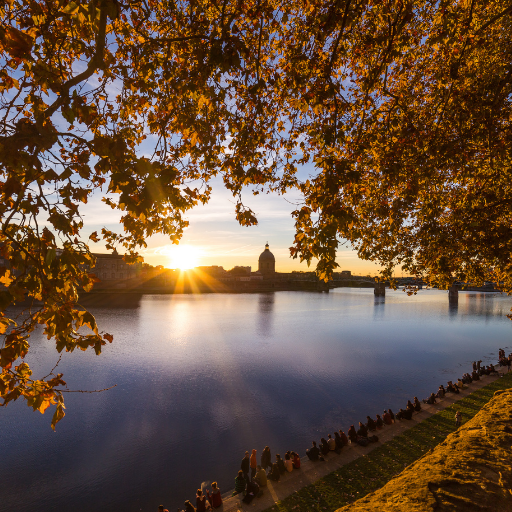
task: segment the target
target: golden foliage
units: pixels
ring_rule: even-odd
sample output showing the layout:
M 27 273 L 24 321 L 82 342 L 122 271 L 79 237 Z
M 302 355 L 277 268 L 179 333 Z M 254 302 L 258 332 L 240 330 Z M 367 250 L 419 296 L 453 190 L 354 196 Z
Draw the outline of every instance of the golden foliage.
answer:
M 27 353 L 29 335 L 38 323 L 55 342 L 57 351 L 93 348 L 98 354 L 106 341 L 87 312 L 76 306 L 79 289 L 91 289 L 95 280 L 87 271 L 95 262 L 81 236 L 80 206 L 99 188 L 111 192 L 106 204 L 123 212 L 121 235 L 106 229 L 89 237 L 91 244 L 103 238 L 109 248 L 123 246 L 132 262 L 148 236 L 160 232 L 177 242 L 188 224 L 182 215 L 195 205 L 209 201 L 211 177 L 220 175 L 236 200 L 236 217 L 244 226 L 257 223 L 256 215 L 242 201 L 241 192 L 248 187 L 254 192 L 300 190 L 304 204 L 294 212 L 297 232 L 291 254 L 309 262 L 318 258 L 318 274 L 326 279 L 336 266 L 336 251 L 340 242 L 353 244 L 361 257 L 378 261 L 388 270 L 396 264 L 443 287 L 455 279 L 477 282 L 493 280 L 510 290 L 511 217 L 512 191 L 510 183 L 512 58 L 510 41 L 512 8 L 504 1 L 383 2 L 374 0 L 331 2 L 317 0 L 277 2 L 270 0 L 191 2 L 136 0 L 124 4 L 113 0 L 9 0 L 0 6 L 0 98 L 1 106 L 0 253 L 6 264 L 1 274 L 0 311 L 26 300 L 39 304 L 21 325 L 2 321 L 5 339 L 0 355 L 2 368 L 1 395 L 5 403 L 20 397 L 32 400 L 26 379 L 11 366 Z M 35 391 L 45 404 L 56 402 L 55 422 L 64 415 L 56 386 Z M 305 163 L 314 169 L 308 179 L 299 179 L 297 172 Z M 89 327 L 92 334 L 83 334 L 79 327 Z M 152 143 L 154 152 L 141 151 Z

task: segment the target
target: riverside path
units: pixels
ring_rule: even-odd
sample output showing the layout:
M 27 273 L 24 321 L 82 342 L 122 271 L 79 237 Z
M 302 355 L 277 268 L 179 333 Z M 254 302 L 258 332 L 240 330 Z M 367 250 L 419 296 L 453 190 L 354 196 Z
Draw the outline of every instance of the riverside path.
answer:
M 422 410 L 414 414 L 411 421 L 396 421 L 392 426 L 386 426 L 378 432 L 379 442 L 371 444 L 367 447 L 351 444 L 343 448 L 340 454 L 331 451 L 325 458 L 325 462 L 320 461 L 312 462 L 306 457 L 301 457 L 301 469 L 282 475 L 278 483 L 268 480 L 268 486 L 263 489 L 263 495 L 253 500 L 249 505 L 242 502 L 243 496 L 232 496 L 232 491 L 223 495 L 223 506 L 220 510 L 227 512 L 247 511 L 256 512 L 261 512 L 271 507 L 300 489 L 314 482 L 333 471 L 354 460 L 367 454 L 387 441 L 400 434 L 441 410 L 449 406 L 500 377 L 483 375 L 479 381 L 472 383 L 457 394 L 451 393 L 434 405 L 422 404 Z M 500 367 L 499 372 L 504 373 Z

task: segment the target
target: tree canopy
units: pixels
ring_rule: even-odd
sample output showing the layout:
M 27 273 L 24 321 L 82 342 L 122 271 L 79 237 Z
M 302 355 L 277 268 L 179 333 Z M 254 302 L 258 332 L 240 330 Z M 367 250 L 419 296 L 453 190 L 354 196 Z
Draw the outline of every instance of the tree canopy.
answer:
M 77 292 L 93 287 L 91 244 L 103 238 L 108 248 L 123 247 L 132 262 L 149 235 L 162 232 L 177 243 L 187 225 L 186 211 L 210 198 L 212 177 L 219 176 L 236 199 L 236 217 L 243 226 L 257 223 L 255 215 L 241 199 L 244 188 L 253 193 L 300 190 L 304 203 L 293 212 L 297 228 L 290 255 L 310 262 L 318 258 L 317 272 L 325 279 L 335 267 L 338 244 L 350 243 L 362 258 L 377 261 L 388 271 L 396 265 L 445 287 L 455 279 L 478 282 L 492 278 L 511 288 L 511 168 L 512 6 L 509 1 L 444 0 L 431 1 L 341 0 L 213 0 L 209 1 L 105 0 L 4 0 L 0 7 L 0 163 L 1 256 L 0 327 L 2 333 L 0 392 L 4 404 L 22 397 L 37 411 L 56 404 L 52 427 L 64 416 L 63 375 L 56 373 L 36 380 L 24 359 L 29 349 L 29 335 L 38 326 L 60 351 L 93 348 L 98 354 L 112 336 L 99 330 L 92 315 L 79 305 Z M 80 206 L 98 189 L 109 193 L 105 203 L 122 212 L 121 233 L 105 230 L 84 240 Z M 20 303 L 28 306 L 25 315 L 15 319 L 7 307 Z M 308 164 L 313 170 L 309 179 L 300 179 L 299 169 Z

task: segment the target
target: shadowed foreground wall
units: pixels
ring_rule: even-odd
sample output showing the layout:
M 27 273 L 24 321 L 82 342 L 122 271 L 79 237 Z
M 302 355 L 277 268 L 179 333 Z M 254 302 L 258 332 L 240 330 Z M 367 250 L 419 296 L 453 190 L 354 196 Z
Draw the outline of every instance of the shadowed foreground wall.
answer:
M 432 511 L 469 512 L 473 511 L 512 512 L 512 389 L 496 392 L 494 397 L 477 415 L 433 450 L 411 465 L 382 488 L 351 504 L 341 508 L 336 512 L 379 511 L 411 512 Z

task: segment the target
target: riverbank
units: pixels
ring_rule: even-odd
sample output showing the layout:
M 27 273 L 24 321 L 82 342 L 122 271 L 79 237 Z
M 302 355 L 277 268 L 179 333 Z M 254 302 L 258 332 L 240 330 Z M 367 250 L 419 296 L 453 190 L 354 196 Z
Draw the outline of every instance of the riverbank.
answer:
M 337 512 L 365 512 L 377 510 L 383 512 L 479 512 L 510 512 L 512 508 L 512 464 L 510 456 L 510 448 L 512 444 L 512 389 L 497 391 L 489 402 L 470 420 L 454 432 L 448 435 L 447 439 L 423 456 L 378 490 L 338 510 Z
M 398 474 L 406 467 L 443 441 L 455 429 L 454 416 L 456 410 L 461 410 L 463 417 L 463 424 L 473 417 L 492 397 L 495 391 L 512 387 L 512 372 L 499 377 L 487 376 L 469 386 L 458 395 L 450 394 L 436 405 L 424 405 L 421 412 L 415 414 L 411 421 L 397 421 L 394 425 L 385 427 L 378 432 L 379 442 L 365 448 L 355 445 L 346 446 L 340 455 L 332 452 L 328 455 L 325 462 L 311 462 L 305 456 L 301 461 L 301 468 L 283 476 L 278 484 L 270 482 L 262 497 L 255 499 L 249 506 L 242 503 L 240 497 L 225 496 L 224 511 L 250 510 L 254 512 L 268 511 L 277 512 L 331 512 L 356 500 L 381 487 Z

